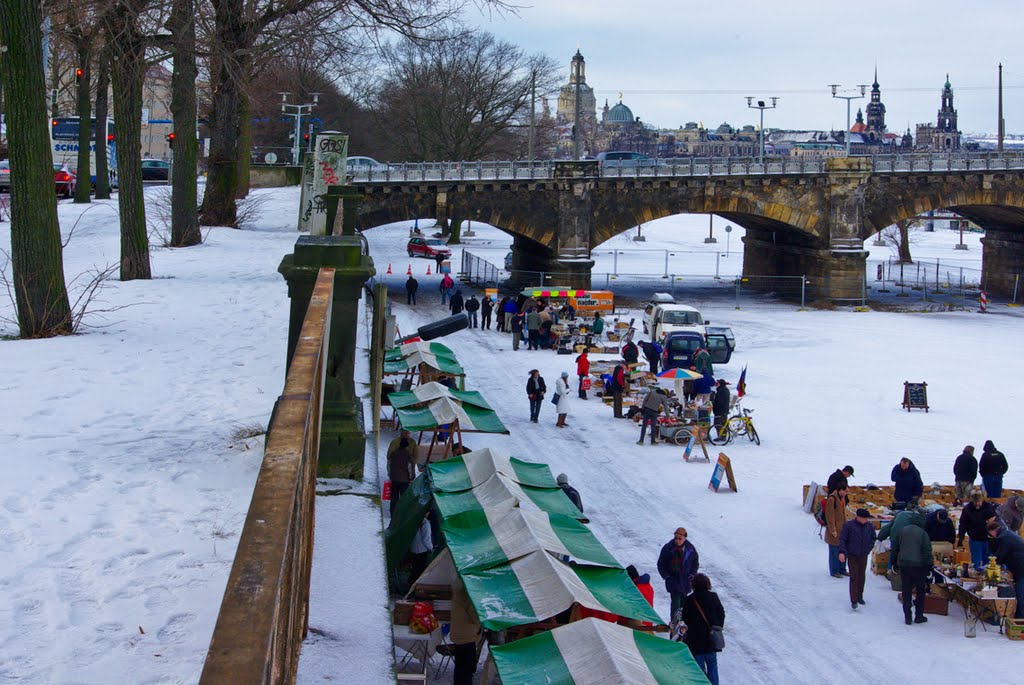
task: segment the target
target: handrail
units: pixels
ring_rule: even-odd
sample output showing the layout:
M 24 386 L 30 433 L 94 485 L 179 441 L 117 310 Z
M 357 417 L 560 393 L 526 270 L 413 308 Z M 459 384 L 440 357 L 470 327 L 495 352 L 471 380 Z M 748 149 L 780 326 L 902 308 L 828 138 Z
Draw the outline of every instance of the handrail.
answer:
M 819 174 L 826 173 L 826 158 L 810 156 L 769 156 L 762 159 L 751 157 L 659 158 L 621 162 L 613 161 L 598 165 L 598 176 L 605 178 L 690 177 Z M 430 162 L 391 164 L 353 170 L 352 183 L 379 183 L 421 181 L 467 181 L 488 180 L 511 181 L 554 179 L 555 161 L 526 161 L 501 161 Z M 955 153 L 915 153 L 863 156 L 871 161 L 872 171 L 878 173 L 907 172 L 1012 170 L 1024 170 L 1024 153 L 959 152 Z
M 334 269 L 320 269 L 286 378 L 284 389 L 276 404 L 259 472 L 200 680 L 200 685 L 249 685 L 294 683 L 301 645 L 308 628 L 309 585 L 313 544 L 314 503 L 324 384 L 334 282 Z

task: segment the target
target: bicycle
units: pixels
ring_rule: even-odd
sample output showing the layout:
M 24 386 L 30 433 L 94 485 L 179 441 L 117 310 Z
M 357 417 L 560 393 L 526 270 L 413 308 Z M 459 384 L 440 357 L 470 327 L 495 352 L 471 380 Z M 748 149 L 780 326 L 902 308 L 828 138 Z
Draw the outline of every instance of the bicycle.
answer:
M 746 435 L 748 439 L 758 445 L 760 445 L 760 439 L 752 420 L 751 415 L 753 410 L 742 408 L 739 413 L 728 418 L 721 432 L 716 431 L 715 437 L 710 437 L 710 441 L 716 445 L 728 445 L 736 436 Z

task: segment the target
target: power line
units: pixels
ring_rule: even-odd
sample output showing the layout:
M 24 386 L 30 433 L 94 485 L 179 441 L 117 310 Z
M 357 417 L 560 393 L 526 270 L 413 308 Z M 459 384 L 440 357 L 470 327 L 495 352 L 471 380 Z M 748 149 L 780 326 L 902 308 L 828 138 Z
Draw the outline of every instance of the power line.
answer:
M 638 90 L 625 88 L 607 89 L 595 89 L 594 94 L 616 94 L 623 92 L 632 95 L 726 95 L 730 96 L 741 95 L 756 91 L 769 91 L 777 93 L 790 95 L 797 94 L 828 94 L 827 86 L 813 89 L 791 89 L 757 88 L 720 90 L 712 89 L 642 89 Z M 925 87 L 887 88 L 881 89 L 883 94 L 892 93 L 932 92 L 941 91 L 940 87 Z M 967 91 L 998 91 L 998 86 L 959 86 L 954 88 L 954 92 Z M 1024 89 L 1024 85 L 1004 85 L 1003 90 L 1009 90 Z

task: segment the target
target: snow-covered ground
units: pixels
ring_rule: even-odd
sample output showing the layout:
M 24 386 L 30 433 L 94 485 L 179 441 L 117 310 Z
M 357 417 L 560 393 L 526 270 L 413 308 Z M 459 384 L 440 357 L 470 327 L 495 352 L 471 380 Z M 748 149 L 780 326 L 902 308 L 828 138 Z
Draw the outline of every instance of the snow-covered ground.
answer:
M 1024 486 L 1010 411 L 1021 403 L 1024 360 L 1015 351 L 1022 321 L 1003 307 L 991 313 L 893 314 L 871 312 L 734 309 L 721 304 L 704 313 L 737 334 L 737 354 L 717 374 L 734 381 L 747 364 L 749 398 L 763 443 L 729 445 L 740 492 L 715 494 L 707 489 L 710 465 L 683 462 L 679 447 L 634 445 L 639 430 L 594 400 L 575 402 L 567 430 L 555 429 L 551 405 L 543 407 L 540 425 L 529 424 L 524 388 L 528 369 L 538 367 L 551 384 L 573 357 L 511 349 L 509 338 L 493 331 L 463 331 L 446 339 L 468 370 L 468 388 L 481 390 L 502 416 L 512 435 L 466 440 L 472 448 L 493 445 L 567 473 L 582 495 L 594 532 L 619 559 L 652 573 L 658 550 L 678 525 L 685 525 L 726 608 L 728 649 L 719 657 L 723 681 L 759 683 L 954 682 L 984 677 L 989 683 L 1019 683 L 1019 646 L 990 631 L 965 643 L 960 608 L 923 626 L 904 627 L 896 597 L 881 578 L 869 577 L 864 609 L 850 612 L 845 582 L 828 577 L 825 548 L 810 517 L 800 511 L 800 486 L 848 463 L 856 466 L 855 484 L 884 483 L 899 457 L 912 457 L 927 481 L 951 482 L 953 460 L 965 444 L 991 439 L 1009 455 L 1008 487 Z M 233 428 L 266 421 L 283 381 L 288 299 L 276 265 L 293 246 L 297 189 L 258 191 L 266 200 L 255 230 L 213 229 L 204 245 L 183 251 L 153 250 L 154 281 L 111 284 L 103 293 L 104 306 L 133 305 L 92 322 L 107 325 L 68 339 L 0 342 L 0 432 L 4 437 L 4 474 L 0 491 L 0 683 L 193 683 L 198 678 L 260 459 L 261 442 L 231 440 Z M 318 498 L 318 537 L 308 658 L 318 659 L 303 681 L 383 682 L 380 619 L 367 627 L 359 622 L 381 598 L 376 513 L 363 497 Z M 408 260 L 405 224 L 372 229 L 366 233 L 379 270 L 399 293 L 410 263 L 422 286 L 418 308 L 394 300 L 403 331 L 445 315 L 436 296 L 437 276 L 424 276 L 428 260 Z M 86 211 L 64 256 L 68 277 L 117 260 L 116 203 L 100 203 Z M 708 265 L 724 243 L 706 246 L 707 217 L 670 217 L 644 226 L 647 252 L 624 256 L 650 272 L 661 271 L 665 250 L 704 252 Z M 957 233 L 920 234 L 914 256 L 925 259 L 952 257 Z M 932 410 L 907 414 L 900 407 L 903 380 L 927 380 Z M 511 240 L 498 230 L 474 224 L 473 252 L 492 251 L 499 266 Z M 731 234 L 730 273 L 740 270 L 742 228 Z M 65 234 L 83 209 L 63 201 L 58 208 Z M 321 526 L 331 521 L 360 523 L 358 535 Z M 638 247 L 622 235 L 597 250 Z M 667 616 L 668 596 L 656 585 L 657 609 Z M 980 262 L 980 246 L 972 233 L 968 257 Z M 335 648 L 364 657 L 332 659 Z M 9 244 L 10 224 L 2 223 L 0 241 Z M 3 302 L 0 316 L 13 316 L 11 304 Z M 361 604 L 348 602 L 354 586 Z

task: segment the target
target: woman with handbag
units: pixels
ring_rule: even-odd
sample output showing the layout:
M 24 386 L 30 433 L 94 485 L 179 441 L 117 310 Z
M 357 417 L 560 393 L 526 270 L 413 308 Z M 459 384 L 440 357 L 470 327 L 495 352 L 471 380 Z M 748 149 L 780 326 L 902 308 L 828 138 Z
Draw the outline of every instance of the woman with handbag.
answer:
M 711 582 L 705 574 L 697 573 L 692 582 L 693 592 L 683 601 L 682 618 L 687 627 L 683 642 L 688 645 L 692 654 L 712 685 L 719 685 L 717 662 L 717 655 L 724 647 L 724 636 L 722 632 L 725 618 L 725 611 L 716 593 L 711 592 Z
M 531 369 L 526 388 L 527 393 L 530 404 L 530 422 L 537 423 L 544 396 L 547 390 L 544 379 L 540 375 L 538 369 Z
M 557 405 L 558 418 L 555 425 L 558 427 L 567 427 L 566 417 L 570 410 L 569 385 L 569 375 L 567 371 L 563 371 L 556 384 L 555 394 L 551 401 Z

